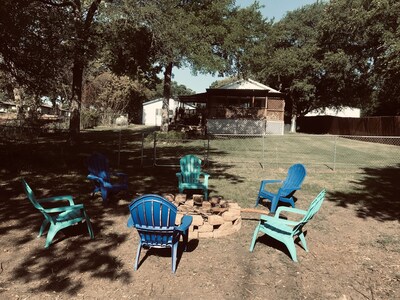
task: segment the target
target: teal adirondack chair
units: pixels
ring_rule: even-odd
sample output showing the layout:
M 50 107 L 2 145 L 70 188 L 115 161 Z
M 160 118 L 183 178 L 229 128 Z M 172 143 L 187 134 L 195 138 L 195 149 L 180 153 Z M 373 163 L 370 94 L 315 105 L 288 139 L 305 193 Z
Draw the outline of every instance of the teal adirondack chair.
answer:
M 308 250 L 305 237 L 303 233 L 303 228 L 307 223 L 319 210 L 325 197 L 326 190 L 322 190 L 310 205 L 307 211 L 289 207 L 279 207 L 273 217 L 261 214 L 259 223 L 254 232 L 250 248 L 250 252 L 253 252 L 255 244 L 258 234 L 260 231 L 285 244 L 288 249 L 293 261 L 298 262 L 297 257 L 294 239 L 298 235 L 304 249 L 308 252 Z M 280 213 L 284 212 L 288 212 L 303 215 L 303 218 L 299 221 L 293 221 L 280 218 Z
M 185 190 L 202 190 L 207 201 L 208 197 L 208 182 L 209 174 L 201 172 L 201 165 L 202 161 L 197 156 L 193 155 L 186 155 L 180 159 L 180 166 L 181 172 L 175 173 L 178 178 L 178 187 L 180 194 Z
M 301 189 L 302 182 L 303 182 L 306 175 L 306 170 L 303 164 L 294 164 L 289 168 L 287 176 L 285 180 L 262 180 L 259 191 L 255 206 L 258 206 L 259 202 L 263 199 L 267 199 L 271 201 L 271 207 L 270 209 L 271 213 L 275 213 L 277 207 L 279 202 L 283 202 L 288 203 L 293 207 L 295 207 L 293 196 L 296 191 Z M 279 190 L 275 193 L 268 191 L 266 188 L 268 184 L 273 184 L 276 183 L 281 183 Z
M 71 195 L 69 195 L 38 199 L 37 200 L 31 188 L 24 179 L 22 179 L 23 187 L 28 198 L 35 208 L 41 212 L 45 218 L 40 228 L 38 237 L 42 236 L 43 232 L 49 223 L 50 226 L 47 234 L 45 248 L 48 248 L 58 231 L 62 229 L 78 223 L 85 220 L 91 240 L 94 236 L 92 226 L 83 204 L 75 204 Z M 70 206 L 66 206 L 51 208 L 45 208 L 40 204 L 50 202 L 54 203 L 61 201 L 68 201 Z

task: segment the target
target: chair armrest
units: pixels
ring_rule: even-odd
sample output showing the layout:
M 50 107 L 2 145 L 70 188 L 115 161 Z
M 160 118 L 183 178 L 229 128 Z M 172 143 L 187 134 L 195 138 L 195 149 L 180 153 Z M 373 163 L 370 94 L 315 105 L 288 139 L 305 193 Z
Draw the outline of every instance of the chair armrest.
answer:
M 285 211 L 286 212 L 294 213 L 304 215 L 308 214 L 306 213 L 308 212 L 300 209 L 290 207 L 281 206 L 276 210 L 275 217 L 279 217 L 279 215 L 280 213 Z
M 65 195 L 61 196 L 57 196 L 45 198 L 37 199 L 37 200 L 39 203 L 48 202 L 67 201 L 68 201 L 71 206 L 75 204 L 71 195 Z
M 208 179 L 210 175 L 209 174 L 204 172 L 200 172 L 200 176 L 201 174 L 204 178 L 204 182 L 202 183 L 206 186 L 208 186 Z
M 129 228 L 134 226 L 134 225 L 133 221 L 132 216 L 129 216 L 127 223 L 127 227 L 129 227 Z
M 84 208 L 83 204 L 76 204 L 78 205 L 73 205 L 64 207 L 60 207 L 54 208 L 45 209 L 43 210 L 47 213 L 52 213 L 63 212 L 71 210 L 84 209 Z
M 262 179 L 261 184 L 266 185 L 264 184 L 276 183 L 280 183 L 284 181 L 282 180 L 263 180 Z
M 178 231 L 184 232 L 185 231 L 188 229 L 192 222 L 193 218 L 194 217 L 186 215 L 184 216 L 183 217 L 181 221 L 181 225 L 175 229 Z
M 296 221 L 294 221 L 278 218 L 280 217 L 275 217 L 278 215 L 273 216 L 261 215 L 260 217 L 260 221 L 265 221 L 270 224 L 272 225 L 275 224 L 281 224 L 293 226 L 297 225 L 300 222 Z
M 208 179 L 210 175 L 209 174 L 204 172 L 200 172 L 200 176 L 201 175 L 206 179 Z
M 92 180 L 98 181 L 99 183 L 104 184 L 105 180 L 104 182 L 103 178 L 96 176 L 92 174 L 89 174 L 87 177 L 87 179 Z

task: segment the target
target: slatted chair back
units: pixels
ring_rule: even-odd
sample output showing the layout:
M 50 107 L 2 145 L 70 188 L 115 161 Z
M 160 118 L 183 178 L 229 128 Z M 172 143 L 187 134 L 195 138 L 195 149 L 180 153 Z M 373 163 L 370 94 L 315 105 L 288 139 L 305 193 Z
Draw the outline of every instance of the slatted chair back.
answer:
M 288 173 L 286 178 L 281 187 L 282 190 L 290 190 L 294 187 L 300 187 L 302 184 L 306 176 L 306 170 L 303 164 L 294 164 L 288 169 Z
M 28 198 L 34 207 L 40 211 L 47 220 L 51 222 L 52 220 L 52 219 L 45 211 L 45 210 L 41 204 L 37 201 L 33 191 L 26 181 L 24 180 L 26 179 L 22 179 L 23 187 L 26 194 Z
M 94 153 L 89 157 L 87 161 L 87 165 L 88 169 L 91 174 L 101 178 L 106 181 L 110 181 L 110 177 L 109 162 L 107 158 L 107 157 L 100 153 L 95 152 L 97 153 Z
M 325 198 L 326 191 L 324 188 L 317 196 L 312 202 L 309 207 L 307 211 L 307 212 L 299 223 L 293 228 L 293 232 L 292 235 L 296 235 L 300 232 L 302 231 L 303 226 L 307 224 L 309 220 L 311 220 L 319 210 Z
M 176 206 L 159 195 L 148 194 L 138 198 L 129 205 L 133 226 L 137 229 L 140 236 L 142 245 L 146 245 L 152 247 L 172 247 L 175 236 L 175 221 L 177 210 Z
M 197 156 L 193 155 L 186 155 L 180 159 L 180 165 L 182 177 L 183 182 L 190 183 L 195 183 L 199 182 L 199 179 L 201 171 L 201 167 L 202 161 Z

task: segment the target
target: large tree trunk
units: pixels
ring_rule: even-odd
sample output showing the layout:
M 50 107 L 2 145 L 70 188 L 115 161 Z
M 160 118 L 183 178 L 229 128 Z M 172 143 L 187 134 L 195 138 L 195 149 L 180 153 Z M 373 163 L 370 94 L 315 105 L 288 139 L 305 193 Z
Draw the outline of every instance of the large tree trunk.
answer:
M 14 101 L 16 105 L 17 109 L 17 119 L 21 120 L 22 118 L 23 120 L 23 104 L 21 88 L 14 82 L 13 83 L 13 89 Z
M 171 96 L 171 89 L 172 73 L 173 63 L 171 62 L 166 66 L 164 74 L 164 80 L 163 97 L 162 114 L 162 118 L 161 131 L 166 132 L 168 131 L 169 119 L 169 100 Z
M 71 144 L 75 144 L 79 142 L 80 126 L 81 98 L 82 100 L 82 85 L 84 66 L 81 56 L 77 58 L 75 58 L 73 69 L 72 95 L 70 101 L 70 113 L 71 113 L 70 117 L 69 134 L 70 132 L 69 140 Z
M 290 131 L 291 133 L 295 133 L 296 131 L 296 115 L 292 115 L 291 122 Z
M 69 140 L 71 145 L 79 142 L 80 126 L 81 101 L 82 99 L 82 88 L 83 74 L 86 62 L 86 53 L 85 49 L 89 40 L 90 30 L 94 17 L 102 0 L 93 0 L 90 5 L 86 13 L 83 13 L 84 0 L 76 0 L 69 3 L 73 9 L 73 12 L 75 16 L 75 28 L 77 35 L 74 47 L 74 57 L 73 74 L 72 91 L 70 107 L 70 124 L 69 131 L 70 135 Z M 84 19 L 81 18 L 85 15 Z

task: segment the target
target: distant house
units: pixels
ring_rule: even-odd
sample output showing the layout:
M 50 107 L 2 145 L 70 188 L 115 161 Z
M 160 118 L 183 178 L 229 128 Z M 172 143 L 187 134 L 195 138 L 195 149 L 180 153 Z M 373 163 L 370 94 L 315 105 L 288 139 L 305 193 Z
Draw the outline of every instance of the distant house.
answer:
M 331 108 L 327 108 L 319 110 L 314 110 L 306 114 L 305 117 L 318 116 L 332 116 L 339 117 L 356 118 L 360 118 L 361 112 L 361 110 L 357 108 L 347 107 L 343 107 L 338 109 Z
M 207 132 L 211 134 L 253 134 L 257 135 L 266 134 L 283 134 L 284 130 L 284 111 L 285 103 L 284 96 L 281 92 L 270 87 L 250 79 L 242 79 L 220 87 L 207 89 L 205 93 L 188 96 L 183 96 L 179 99 L 185 103 L 204 103 L 206 108 L 205 118 L 207 125 Z
M 57 104 L 55 108 L 53 108 L 52 104 L 44 103 L 43 103 L 39 106 L 38 111 L 40 115 L 41 115 L 43 119 L 50 119 L 57 120 L 61 117 L 69 117 L 69 110 L 60 108 Z M 16 118 L 17 110 L 17 106 L 14 102 L 8 101 L 0 101 L 0 114 L 7 115 L 7 118 L 11 119 L 15 119 Z M 31 107 L 23 107 L 27 110 L 31 109 L 29 108 Z
M 17 111 L 17 107 L 15 103 L 14 102 L 6 101 L 1 101 L 0 99 L 0 113 L 15 113 Z
M 161 110 L 162 111 L 163 98 L 160 98 L 149 101 L 143 103 L 142 118 L 142 124 L 152 126 L 161 126 L 162 120 Z M 184 106 L 179 101 L 171 98 L 169 101 L 169 119 L 172 120 L 174 119 L 177 108 Z M 185 105 L 186 108 L 189 108 L 189 106 Z

